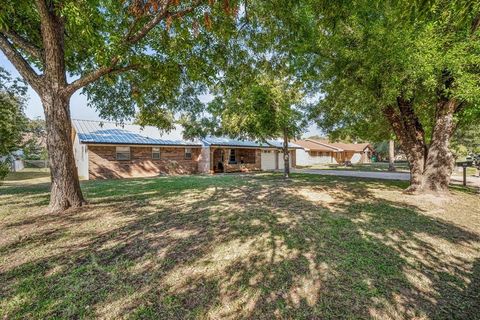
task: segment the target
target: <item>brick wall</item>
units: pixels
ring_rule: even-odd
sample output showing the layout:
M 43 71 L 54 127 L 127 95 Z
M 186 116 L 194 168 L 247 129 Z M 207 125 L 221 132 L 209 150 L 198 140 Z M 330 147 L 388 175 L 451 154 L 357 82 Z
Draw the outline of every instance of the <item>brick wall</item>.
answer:
M 160 159 L 156 160 L 152 159 L 152 147 L 130 147 L 131 159 L 120 161 L 116 160 L 116 150 L 115 146 L 104 146 L 88 145 L 89 169 L 89 179 L 96 179 L 120 178 L 137 177 L 145 177 L 156 176 L 160 174 L 186 174 L 198 172 L 198 160 L 201 148 L 192 148 L 192 160 L 185 160 L 185 149 L 182 147 L 160 147 Z
M 226 157 L 224 162 L 225 172 L 246 172 L 257 171 L 261 170 L 261 149 L 243 149 L 240 148 L 236 149 L 237 164 L 228 164 L 228 156 Z M 240 161 L 240 156 L 244 157 L 243 158 L 245 163 L 241 164 Z M 226 149 L 226 154 L 228 155 L 231 149 Z

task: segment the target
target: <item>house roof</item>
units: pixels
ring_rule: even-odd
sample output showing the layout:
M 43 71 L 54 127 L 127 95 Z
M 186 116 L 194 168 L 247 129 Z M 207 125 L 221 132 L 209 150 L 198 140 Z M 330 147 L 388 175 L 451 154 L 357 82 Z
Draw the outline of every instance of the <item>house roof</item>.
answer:
M 146 145 L 160 145 L 183 146 L 224 146 L 254 148 L 282 148 L 282 142 L 272 140 L 267 143 L 263 143 L 247 140 L 240 140 L 223 137 L 217 137 L 209 136 L 203 139 L 190 141 L 179 138 L 181 135 L 178 128 L 172 133 L 162 133 L 158 128 L 151 126 L 142 126 L 130 124 L 119 124 L 112 122 L 74 119 L 72 122 L 81 143 L 92 144 L 105 144 Z M 302 148 L 295 144 L 289 143 L 289 148 Z
M 372 148 L 369 143 L 360 143 L 356 144 L 350 143 L 330 143 L 330 145 L 340 148 L 346 151 L 352 151 L 359 152 L 363 151 L 367 148 L 373 149 Z
M 283 142 L 281 141 L 269 140 L 268 143 L 256 142 L 257 141 L 247 140 L 233 139 L 226 137 L 218 137 L 208 136 L 201 140 L 207 146 L 223 146 L 251 148 L 282 148 Z M 300 148 L 302 147 L 293 143 L 289 143 L 289 148 Z
M 307 139 L 305 140 L 295 140 L 294 143 L 298 145 L 307 150 L 326 152 L 324 151 L 331 152 L 335 152 L 342 151 L 341 149 L 331 146 L 327 144 L 321 143 L 314 141 L 309 140 L 311 139 Z
M 332 143 L 327 141 L 315 139 L 307 139 L 303 140 L 299 140 L 294 142 L 298 144 L 307 149 L 315 151 L 346 151 L 361 152 L 368 148 L 373 149 L 369 143 Z
M 79 138 L 80 142 L 94 144 L 117 144 L 140 145 L 161 145 L 184 146 L 202 146 L 201 142 L 197 141 L 189 141 L 177 139 L 169 139 L 168 134 L 162 134 L 158 128 L 151 126 L 147 126 L 143 127 L 138 125 L 128 124 L 122 125 L 111 122 L 84 120 L 72 120 L 73 125 Z

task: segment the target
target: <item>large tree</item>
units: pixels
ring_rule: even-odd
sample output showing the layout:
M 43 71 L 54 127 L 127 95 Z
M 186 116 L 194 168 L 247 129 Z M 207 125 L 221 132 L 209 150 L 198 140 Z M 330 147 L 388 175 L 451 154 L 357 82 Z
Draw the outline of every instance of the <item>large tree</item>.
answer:
M 332 132 L 346 131 L 368 136 L 375 128 L 383 132 L 388 124 L 408 157 L 411 167 L 411 185 L 407 191 L 447 191 L 453 164 L 453 157 L 449 147 L 449 141 L 457 125 L 478 121 L 480 114 L 479 47 L 480 3 L 470 1 L 433 0 L 420 3 L 408 1 L 373 1 L 339 2 L 334 6 L 316 13 L 319 23 L 316 45 L 318 64 L 322 68 L 318 78 L 325 97 L 313 111 L 319 125 Z
M 303 99 L 303 95 L 299 85 L 280 73 L 274 75 L 270 72 L 260 69 L 255 70 L 259 73 L 251 77 L 244 75 L 236 86 L 222 86 L 215 91 L 217 97 L 208 105 L 205 116 L 195 121 L 187 120 L 187 132 L 192 130 L 195 124 L 203 130 L 203 135 L 209 133 L 227 135 L 234 138 L 245 138 L 257 140 L 268 144 L 273 140 L 281 139 L 283 141 L 282 148 L 284 167 L 284 177 L 289 179 L 290 171 L 289 148 L 289 141 L 299 136 L 306 124 L 304 114 L 299 110 Z
M 84 202 L 75 166 L 71 136 L 72 132 L 69 101 L 73 93 L 83 88 L 89 99 L 89 103 L 98 109 L 102 117 L 121 121 L 137 116 L 139 120 L 155 124 L 164 128 L 170 128 L 174 105 L 182 106 L 187 102 L 194 104 L 198 102 L 196 96 L 204 90 L 203 84 L 217 71 L 206 66 L 216 59 L 207 53 L 217 47 L 209 31 L 213 25 L 230 25 L 229 17 L 234 16 L 238 10 L 235 1 L 171 0 L 79 0 L 3 0 L 0 9 L 0 48 L 22 76 L 40 97 L 45 113 L 48 151 L 52 182 L 50 202 L 50 210 L 55 211 L 81 206 Z M 224 29 L 218 28 L 220 34 Z

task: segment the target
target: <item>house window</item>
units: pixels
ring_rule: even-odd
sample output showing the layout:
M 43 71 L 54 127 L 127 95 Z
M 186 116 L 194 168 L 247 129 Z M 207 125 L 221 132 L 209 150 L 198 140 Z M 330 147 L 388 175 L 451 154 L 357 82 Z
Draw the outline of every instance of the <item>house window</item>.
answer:
M 152 159 L 156 160 L 160 159 L 160 148 L 158 147 L 153 147 L 152 150 Z
M 185 148 L 185 159 L 187 160 L 191 160 L 192 158 L 192 149 L 190 148 Z
M 236 158 L 236 154 L 235 149 L 230 149 L 229 162 L 231 164 L 235 164 L 237 163 Z
M 116 159 L 119 160 L 130 160 L 130 147 L 116 147 Z

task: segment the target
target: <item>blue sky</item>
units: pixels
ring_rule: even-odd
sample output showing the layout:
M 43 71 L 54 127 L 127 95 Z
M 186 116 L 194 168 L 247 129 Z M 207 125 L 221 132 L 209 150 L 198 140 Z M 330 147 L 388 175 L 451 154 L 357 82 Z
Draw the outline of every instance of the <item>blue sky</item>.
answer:
M 88 106 L 88 102 L 86 96 L 80 94 L 81 90 L 78 90 L 72 97 L 70 102 L 71 116 L 73 119 L 94 120 L 101 120 L 96 110 Z M 34 90 L 29 87 L 28 92 L 29 97 L 25 112 L 27 116 L 32 119 L 37 118 L 44 118 L 43 110 L 40 99 Z M 0 52 L 0 65 L 14 76 L 19 76 L 18 73 L 1 51 Z M 307 130 L 307 132 L 303 135 L 306 137 L 314 135 L 321 135 L 321 131 L 317 129 L 315 125 L 311 125 Z M 208 95 L 204 99 L 209 100 Z

